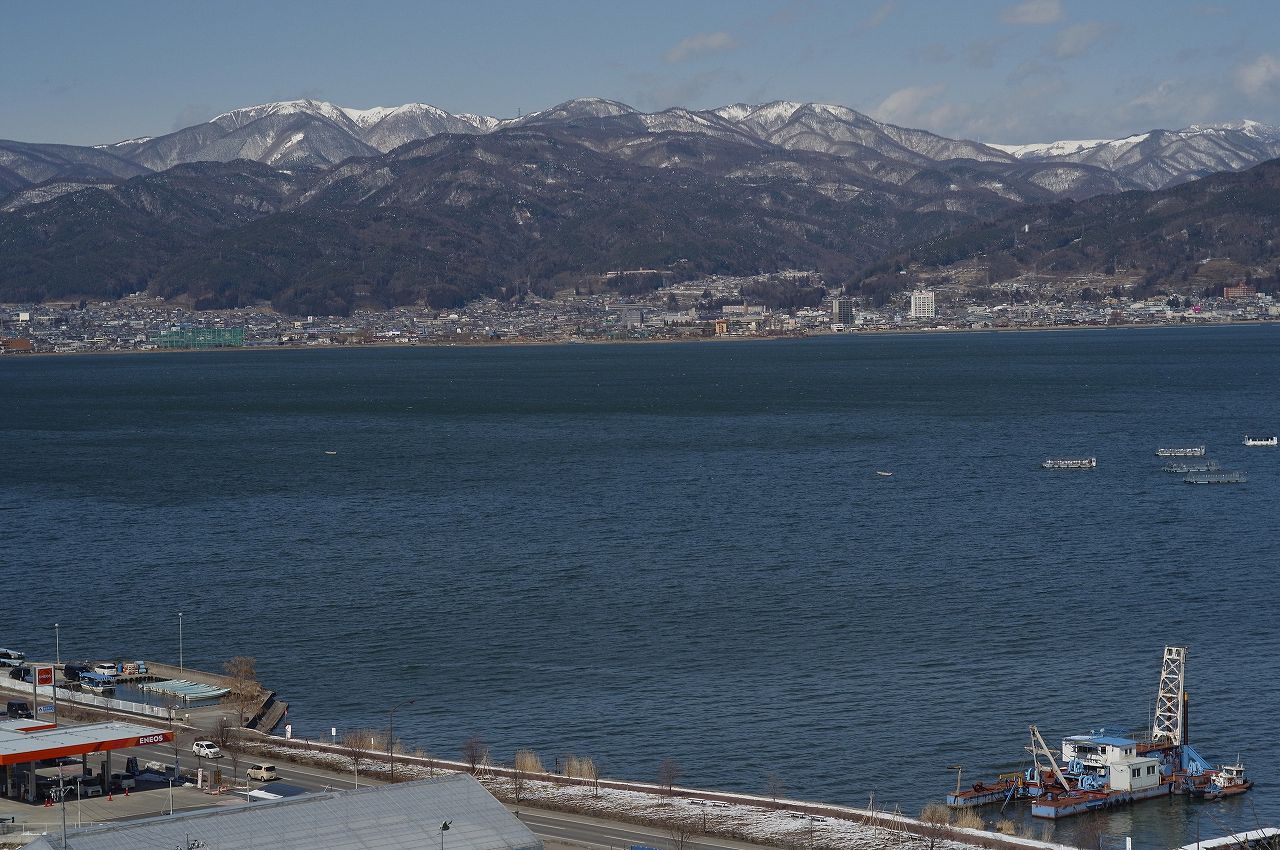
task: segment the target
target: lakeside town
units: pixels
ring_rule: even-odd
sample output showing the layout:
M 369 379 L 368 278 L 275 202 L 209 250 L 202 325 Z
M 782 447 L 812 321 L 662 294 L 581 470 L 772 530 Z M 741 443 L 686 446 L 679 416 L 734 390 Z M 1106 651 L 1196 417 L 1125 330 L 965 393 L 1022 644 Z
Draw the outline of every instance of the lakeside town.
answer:
M 826 293 L 821 275 L 807 270 L 744 277 L 712 277 L 671 284 L 634 295 L 621 295 L 607 285 L 609 276 L 635 274 L 617 271 L 604 276 L 604 292 L 560 292 L 552 299 L 527 292 L 512 300 L 482 299 L 451 310 L 415 305 L 388 310 L 358 310 L 345 317 L 287 316 L 265 306 L 204 312 L 140 292 L 115 301 L 0 305 L 0 350 L 5 354 L 69 353 L 384 344 L 548 343 L 804 336 L 839 333 L 1180 325 L 1280 320 L 1280 301 L 1246 281 L 1224 286 L 1220 298 L 1161 294 L 1140 299 L 1119 283 L 1106 288 L 1089 275 L 1067 282 L 1078 297 L 1063 297 L 1063 280 L 1041 281 L 1030 275 L 991 285 L 978 293 L 971 288 L 921 282 L 876 307 L 836 289 Z M 769 304 L 748 295 L 773 287 L 809 293 L 804 306 Z

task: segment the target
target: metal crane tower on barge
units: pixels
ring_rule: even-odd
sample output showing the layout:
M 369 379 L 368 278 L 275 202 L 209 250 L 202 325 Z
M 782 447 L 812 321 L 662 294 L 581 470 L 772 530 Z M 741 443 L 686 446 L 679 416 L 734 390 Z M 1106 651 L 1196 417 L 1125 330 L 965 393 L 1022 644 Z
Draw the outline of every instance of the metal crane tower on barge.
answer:
M 1186 646 L 1165 646 L 1152 729 L 1142 740 L 1106 734 L 1105 730 L 1063 738 L 1060 753 L 1048 747 L 1035 724 L 1030 726 L 1031 742 L 1027 748 L 1033 764 L 1020 774 L 1004 774 L 994 783 L 975 783 L 971 788 L 948 794 L 947 804 L 954 807 L 974 807 L 990 803 L 1030 799 L 1033 816 L 1055 819 L 1175 793 L 1183 793 L 1210 799 L 1241 793 L 1252 787 L 1241 763 L 1213 767 L 1188 742 L 1188 702 L 1185 690 Z

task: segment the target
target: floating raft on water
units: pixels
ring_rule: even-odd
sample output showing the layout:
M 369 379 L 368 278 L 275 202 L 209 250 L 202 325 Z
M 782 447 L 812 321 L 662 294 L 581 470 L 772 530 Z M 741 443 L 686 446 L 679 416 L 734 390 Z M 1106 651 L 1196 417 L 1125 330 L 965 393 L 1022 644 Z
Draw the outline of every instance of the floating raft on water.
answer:
M 219 698 L 229 693 L 229 689 L 185 680 L 164 680 L 141 685 L 141 689 L 145 691 L 162 693 L 172 695 L 188 701 L 192 700 L 213 699 Z

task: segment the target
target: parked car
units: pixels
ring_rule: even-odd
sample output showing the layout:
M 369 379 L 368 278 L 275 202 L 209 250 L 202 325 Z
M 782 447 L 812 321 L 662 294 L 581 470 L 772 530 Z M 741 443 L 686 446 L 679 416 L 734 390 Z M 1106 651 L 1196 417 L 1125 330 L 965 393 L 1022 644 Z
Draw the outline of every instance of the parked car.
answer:
M 115 676 L 118 672 L 118 668 L 117 664 L 109 662 L 102 662 L 96 664 L 92 667 L 92 671 L 107 676 Z
M 265 782 L 272 781 L 279 779 L 275 766 L 271 764 L 260 764 L 256 763 L 250 765 L 247 771 L 247 776 L 251 779 Z
M 25 654 L 19 651 L 4 648 L 0 648 L 0 666 L 20 666 L 25 659 Z
M 110 777 L 110 786 L 112 790 L 120 790 L 136 788 L 136 781 L 134 776 L 126 772 L 113 772 Z
M 205 740 L 198 740 L 193 743 L 192 749 L 195 755 L 207 758 L 220 758 L 223 754 L 219 747 L 211 741 Z
M 19 666 L 10 670 L 9 675 L 10 678 L 29 683 L 33 682 L 34 678 L 34 672 L 32 668 L 25 666 Z
M 33 719 L 34 717 L 29 703 L 25 701 L 16 701 L 12 700 L 7 702 L 7 716 L 11 719 Z
M 92 671 L 89 665 L 80 663 L 66 663 L 63 669 L 63 676 L 66 683 L 74 683 L 79 681 L 82 674 Z

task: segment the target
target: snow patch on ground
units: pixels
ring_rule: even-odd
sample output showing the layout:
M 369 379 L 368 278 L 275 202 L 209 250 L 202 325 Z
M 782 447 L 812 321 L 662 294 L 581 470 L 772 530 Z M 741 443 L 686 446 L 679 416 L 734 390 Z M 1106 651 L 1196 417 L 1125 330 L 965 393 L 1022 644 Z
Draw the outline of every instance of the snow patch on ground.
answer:
M 1010 154 L 1020 159 L 1031 156 L 1059 156 L 1075 153 L 1109 143 L 1113 140 L 1106 139 L 1058 141 L 1052 142 L 1017 145 L 986 143 L 987 146 Z
M 895 812 L 875 812 L 815 803 L 676 788 L 670 796 L 657 786 L 628 782 L 629 788 L 608 787 L 610 781 L 602 779 L 597 787 L 583 780 L 580 785 L 522 777 L 518 801 L 509 769 L 479 767 L 476 778 L 496 797 L 510 804 L 581 814 L 612 820 L 641 824 L 669 832 L 674 837 L 714 836 L 797 850 L 966 850 L 996 846 L 1011 850 L 1067 850 L 1060 845 L 975 830 L 952 828 L 952 838 L 916 834 L 924 824 Z M 279 760 L 303 761 L 354 775 L 352 758 L 323 745 L 308 748 L 280 743 L 250 743 L 242 747 Z M 407 754 L 396 758 L 397 777 L 426 778 L 444 773 L 462 772 L 463 764 L 444 762 L 449 770 Z M 359 759 L 359 775 L 388 778 L 389 766 L 384 760 Z M 698 799 L 694 795 L 728 798 L 734 800 Z

